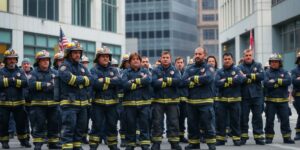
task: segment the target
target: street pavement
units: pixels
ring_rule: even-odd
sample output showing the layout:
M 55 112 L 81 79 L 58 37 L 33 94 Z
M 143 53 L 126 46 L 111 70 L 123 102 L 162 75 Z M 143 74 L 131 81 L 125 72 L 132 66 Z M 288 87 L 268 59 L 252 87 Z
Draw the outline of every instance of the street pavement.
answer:
M 229 137 L 228 141 L 225 146 L 216 147 L 218 148 L 216 149 L 223 150 L 300 150 L 300 141 L 296 141 L 296 144 L 283 144 L 283 142 L 280 131 L 280 124 L 276 118 L 275 123 L 275 137 L 272 144 L 267 145 L 263 146 L 255 145 L 255 141 L 253 139 L 251 127 L 251 123 L 249 132 L 250 140 L 248 140 L 246 145 L 240 146 L 238 147 L 233 145 L 232 141 Z M 296 124 L 297 118 L 297 114 L 295 110 L 291 104 L 292 111 L 292 115 L 290 118 L 290 122 L 292 130 L 292 137 L 294 137 L 295 133 L 294 129 Z M 10 140 L 10 149 L 15 150 L 22 150 L 26 148 L 22 147 L 21 147 L 17 139 L 15 138 Z M 165 137 L 160 148 L 163 150 L 169 150 L 170 146 L 167 141 Z M 97 150 L 108 150 L 107 146 L 105 145 L 100 145 Z M 201 149 L 207 150 L 208 148 L 205 144 L 201 144 Z M 83 146 L 84 150 L 89 150 L 89 145 L 85 145 Z M 47 149 L 46 145 L 44 143 L 43 149 Z M 186 144 L 181 144 L 181 145 L 184 150 L 184 146 L 186 146 Z M 135 150 L 140 150 L 140 148 L 136 148 Z M 263 114 L 264 120 L 265 122 L 265 117 Z M 126 148 L 121 148 L 122 150 Z M 31 149 L 27 149 L 25 150 L 29 150 Z

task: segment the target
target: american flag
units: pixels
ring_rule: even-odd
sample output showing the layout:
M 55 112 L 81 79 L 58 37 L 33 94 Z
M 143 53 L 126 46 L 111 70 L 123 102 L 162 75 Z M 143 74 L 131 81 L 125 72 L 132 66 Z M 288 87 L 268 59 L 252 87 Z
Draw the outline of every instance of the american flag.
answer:
M 249 49 L 254 50 L 254 43 L 253 30 L 250 31 L 249 45 Z
M 60 51 L 64 51 L 64 47 L 68 44 L 68 41 L 66 37 L 65 36 L 64 31 L 63 33 L 62 28 L 60 28 L 60 34 L 59 41 L 59 45 Z

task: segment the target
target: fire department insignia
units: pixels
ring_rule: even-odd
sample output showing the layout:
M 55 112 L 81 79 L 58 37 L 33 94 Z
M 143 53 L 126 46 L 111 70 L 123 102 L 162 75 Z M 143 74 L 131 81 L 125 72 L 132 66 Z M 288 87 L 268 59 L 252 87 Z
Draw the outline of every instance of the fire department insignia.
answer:
M 52 74 L 52 78 L 55 78 L 55 74 Z
M 284 74 L 279 75 L 283 78 L 284 76 Z
M 66 70 L 66 66 L 61 66 L 60 69 L 60 71 L 65 71 Z
M 15 75 L 18 77 L 22 76 L 21 75 L 19 72 Z
M 146 75 L 142 72 L 139 74 L 142 76 Z
M 255 68 L 254 66 L 253 71 L 256 72 L 257 70 L 256 66 Z
M 216 70 L 212 67 L 210 67 L 210 71 L 213 72 Z
M 234 71 L 233 70 L 231 74 L 234 75 L 237 73 Z
M 85 72 L 84 68 L 81 68 L 81 72 L 84 73 Z
M 203 74 L 205 72 L 205 68 L 203 68 L 200 70 Z
M 174 73 L 173 69 L 171 72 L 170 70 L 170 74 L 173 75 Z
M 114 73 L 112 72 L 110 72 L 110 76 L 114 76 Z

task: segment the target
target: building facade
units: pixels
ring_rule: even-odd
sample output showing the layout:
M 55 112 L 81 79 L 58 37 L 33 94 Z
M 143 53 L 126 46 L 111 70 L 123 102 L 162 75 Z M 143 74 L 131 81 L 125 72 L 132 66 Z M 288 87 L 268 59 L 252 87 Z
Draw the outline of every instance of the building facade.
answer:
M 218 26 L 218 0 L 198 0 L 198 21 L 199 39 L 200 46 L 205 48 L 207 50 L 208 54 L 208 55 L 212 55 L 218 58 L 218 49 L 219 43 L 218 39 L 219 35 Z
M 10 47 L 16 50 L 19 54 L 20 60 L 24 57 L 29 57 L 33 62 L 35 53 L 40 50 L 43 49 L 49 50 L 51 56 L 53 56 L 58 47 L 57 47 L 59 36 L 59 29 L 61 27 L 69 41 L 74 40 L 78 40 L 81 44 L 85 51 L 83 52 L 91 59 L 93 59 L 95 54 L 96 49 L 105 46 L 109 47 L 113 53 L 113 57 L 119 60 L 125 48 L 125 1 L 119 0 L 0 0 L 0 59 L 3 59 L 3 52 Z
M 253 32 L 254 42 L 255 59 L 260 62 L 264 64 L 266 63 L 269 57 L 272 52 L 272 40 L 271 9 L 271 0 L 219 0 L 219 61 L 221 61 L 221 57 L 224 52 L 230 52 L 234 55 L 236 64 L 243 56 L 243 51 L 249 47 L 250 32 Z
M 198 43 L 197 21 L 196 4 L 197 4 L 195 0 L 162 0 L 126 0 L 126 38 L 138 38 L 138 52 L 143 56 L 148 56 L 152 63 L 157 60 L 160 56 L 163 50 L 170 51 L 174 58 L 178 56 L 181 56 L 185 58 L 190 55 L 193 55 L 193 50 L 197 47 Z

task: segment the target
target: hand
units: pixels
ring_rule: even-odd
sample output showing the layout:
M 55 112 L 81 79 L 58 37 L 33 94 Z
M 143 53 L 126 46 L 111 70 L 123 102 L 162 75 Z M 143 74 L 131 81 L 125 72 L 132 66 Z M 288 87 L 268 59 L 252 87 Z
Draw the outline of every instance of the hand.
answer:
M 219 81 L 224 82 L 227 80 L 224 78 Z
M 99 80 L 98 78 L 99 82 L 103 82 L 104 80 L 104 78 L 99 78 Z
M 52 85 L 50 82 L 47 82 L 46 86 L 49 87 Z
M 300 80 L 300 77 L 297 77 L 297 80 Z
M 276 80 L 272 79 L 268 81 L 271 83 L 275 83 L 275 81 Z
M 144 78 L 148 77 L 147 76 L 147 74 L 145 74 L 141 77 Z
M 163 78 L 160 78 L 157 80 L 162 81 L 163 81 Z

